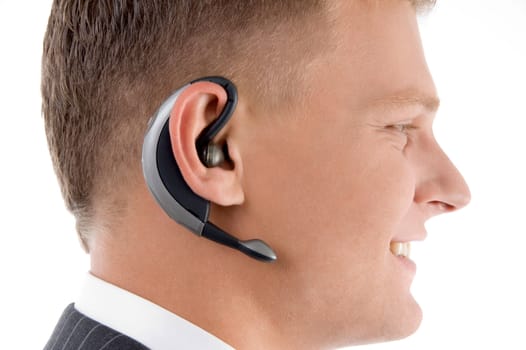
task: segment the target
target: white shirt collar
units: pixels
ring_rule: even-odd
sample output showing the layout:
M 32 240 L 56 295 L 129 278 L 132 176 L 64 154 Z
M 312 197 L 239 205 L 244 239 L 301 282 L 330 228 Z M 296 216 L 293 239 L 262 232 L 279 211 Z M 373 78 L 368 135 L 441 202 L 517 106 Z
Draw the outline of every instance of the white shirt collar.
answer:
M 116 286 L 106 282 L 88 273 L 79 300 L 74 304 L 77 310 L 88 317 L 136 340 L 152 350 L 195 349 L 232 350 L 233 348 L 197 326 L 159 306 L 149 301 Z

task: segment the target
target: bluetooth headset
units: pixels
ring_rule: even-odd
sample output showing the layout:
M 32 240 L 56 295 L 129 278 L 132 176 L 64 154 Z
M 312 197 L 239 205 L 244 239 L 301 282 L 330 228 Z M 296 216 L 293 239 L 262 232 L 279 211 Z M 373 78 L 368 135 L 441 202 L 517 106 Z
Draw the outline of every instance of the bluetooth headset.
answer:
M 208 168 L 218 166 L 228 159 L 228 150 L 226 146 L 221 147 L 213 143 L 213 139 L 226 124 L 232 115 L 237 103 L 237 90 L 234 84 L 223 77 L 214 76 L 197 79 L 184 86 L 168 97 L 148 123 L 148 129 L 145 136 L 142 153 L 142 163 L 144 176 L 149 189 L 155 199 L 168 216 L 197 235 L 204 237 L 221 244 L 240 251 L 253 258 L 265 262 L 271 262 L 277 259 L 276 254 L 266 243 L 258 239 L 242 241 L 219 228 L 209 221 L 210 202 L 193 192 L 183 178 L 172 150 L 169 129 L 169 122 L 170 114 L 179 96 L 187 87 L 196 82 L 207 81 L 220 85 L 226 91 L 227 101 L 224 108 L 218 117 L 201 132 L 195 143 L 200 160 Z

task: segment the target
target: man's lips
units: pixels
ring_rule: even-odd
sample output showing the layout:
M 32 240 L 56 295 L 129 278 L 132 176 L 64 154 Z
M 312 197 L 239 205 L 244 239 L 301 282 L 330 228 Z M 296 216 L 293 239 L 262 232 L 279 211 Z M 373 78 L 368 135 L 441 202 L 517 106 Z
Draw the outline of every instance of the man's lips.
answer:
M 398 257 L 402 257 L 409 258 L 411 250 L 411 241 L 422 241 L 427 237 L 427 232 L 423 231 L 417 234 L 408 235 L 410 234 L 404 235 L 399 235 L 393 238 L 390 244 L 390 250 L 392 254 Z
M 411 246 L 411 242 L 390 242 L 390 251 L 393 256 L 400 264 L 400 266 L 404 266 L 404 270 L 409 272 L 410 276 L 414 276 L 416 272 L 416 264 L 410 258 Z

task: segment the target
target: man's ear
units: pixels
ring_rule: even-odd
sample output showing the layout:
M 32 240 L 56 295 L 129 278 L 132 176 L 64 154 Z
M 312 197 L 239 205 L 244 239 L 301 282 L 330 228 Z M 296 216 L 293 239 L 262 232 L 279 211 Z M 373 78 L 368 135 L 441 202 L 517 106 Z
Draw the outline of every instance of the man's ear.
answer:
M 172 149 L 183 178 L 194 193 L 212 202 L 222 206 L 227 206 L 241 204 L 244 200 L 244 194 L 241 181 L 242 167 L 240 153 L 233 144 L 228 144 L 228 123 L 216 138 L 220 138 L 222 143 L 227 143 L 227 149 L 229 154 L 225 156 L 227 165 L 208 168 L 202 164 L 196 146 L 196 140 L 203 129 L 215 119 L 222 111 L 227 101 L 227 93 L 220 85 L 210 82 L 202 81 L 191 84 L 179 95 L 170 115 L 169 127 Z

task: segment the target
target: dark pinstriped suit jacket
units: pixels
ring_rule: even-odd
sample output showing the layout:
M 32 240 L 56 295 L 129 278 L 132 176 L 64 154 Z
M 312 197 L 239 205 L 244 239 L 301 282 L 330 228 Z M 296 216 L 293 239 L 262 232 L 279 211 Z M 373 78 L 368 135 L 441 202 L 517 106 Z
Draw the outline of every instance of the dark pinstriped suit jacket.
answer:
M 44 350 L 148 350 L 148 348 L 127 336 L 101 324 L 91 319 L 77 311 L 71 303 L 63 313 L 53 333 Z

